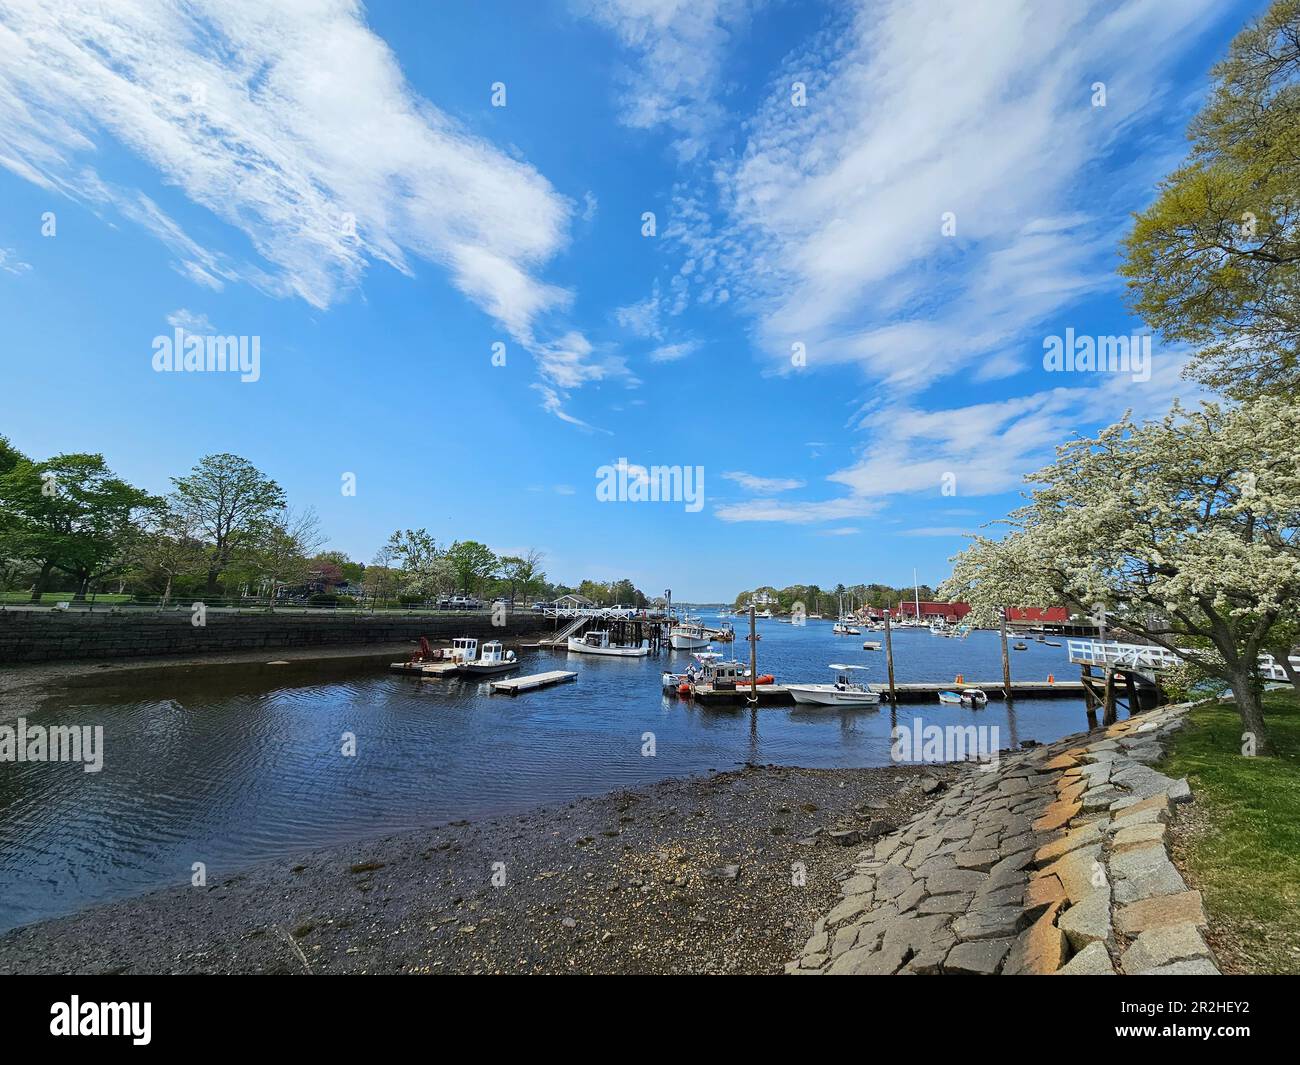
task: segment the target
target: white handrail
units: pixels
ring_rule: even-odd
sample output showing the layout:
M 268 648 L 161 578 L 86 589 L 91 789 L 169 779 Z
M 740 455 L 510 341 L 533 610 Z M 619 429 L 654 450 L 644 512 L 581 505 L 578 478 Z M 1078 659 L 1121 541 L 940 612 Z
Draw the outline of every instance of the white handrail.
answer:
M 1181 657 L 1164 647 L 1089 640 L 1068 640 L 1069 661 L 1073 663 L 1157 670 L 1171 668 L 1183 661 Z M 1288 679 L 1282 665 L 1271 655 L 1262 655 L 1259 659 L 1259 672 L 1267 679 L 1284 681 Z M 1296 669 L 1300 671 L 1300 656 L 1291 656 L 1290 661 Z

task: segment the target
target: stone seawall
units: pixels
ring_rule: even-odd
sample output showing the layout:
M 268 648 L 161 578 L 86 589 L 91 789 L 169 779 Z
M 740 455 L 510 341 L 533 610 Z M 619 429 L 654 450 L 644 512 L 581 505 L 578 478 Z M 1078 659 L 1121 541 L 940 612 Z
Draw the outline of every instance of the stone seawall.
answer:
M 1190 891 L 1169 856 L 1167 826 L 1174 804 L 1192 801 L 1187 781 L 1168 778 L 1150 766 L 1162 756 L 1161 738 L 1182 726 L 1186 704 L 1140 715 L 1105 729 L 1003 757 L 995 772 L 966 767 L 960 779 L 906 826 L 875 841 L 841 884 L 843 900 L 817 924 L 802 954 L 786 971 L 797 974 L 1217 974 L 1218 967 L 1201 933 L 1207 924 L 1199 892 Z
M 552 624 L 528 613 L 509 614 L 506 626 L 493 626 L 487 613 L 423 615 L 362 615 L 330 613 L 226 613 L 209 610 L 203 626 L 193 626 L 189 609 L 158 613 L 138 611 L 62 611 L 0 610 L 0 665 L 105 658 L 125 658 L 282 649 L 400 643 L 426 636 L 431 640 L 445 640 L 457 636 L 509 639 L 550 630 Z

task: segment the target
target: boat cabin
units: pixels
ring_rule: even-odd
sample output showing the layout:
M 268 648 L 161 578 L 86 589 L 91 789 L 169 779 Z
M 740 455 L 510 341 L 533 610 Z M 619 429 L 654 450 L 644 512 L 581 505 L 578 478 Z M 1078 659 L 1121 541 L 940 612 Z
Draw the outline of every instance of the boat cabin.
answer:
M 585 634 L 583 638 L 583 643 L 588 646 L 600 648 L 607 648 L 610 646 L 609 631 L 592 631 Z
M 452 640 L 451 657 L 454 661 L 462 662 L 475 661 L 478 657 L 478 640 L 474 638 L 456 638 Z

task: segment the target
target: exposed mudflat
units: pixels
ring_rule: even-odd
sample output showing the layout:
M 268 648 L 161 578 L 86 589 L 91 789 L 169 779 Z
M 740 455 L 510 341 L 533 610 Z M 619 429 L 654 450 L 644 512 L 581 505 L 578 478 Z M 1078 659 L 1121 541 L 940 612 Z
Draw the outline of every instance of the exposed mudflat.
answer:
M 262 865 L 206 886 L 167 889 L 19 929 L 0 937 L 0 973 L 779 973 L 808 939 L 814 923 L 839 897 L 838 880 L 848 873 L 866 837 L 891 829 L 930 803 L 935 778 L 955 772 L 944 768 L 809 769 L 755 766 L 701 778 L 675 780 L 491 820 L 459 822 Z

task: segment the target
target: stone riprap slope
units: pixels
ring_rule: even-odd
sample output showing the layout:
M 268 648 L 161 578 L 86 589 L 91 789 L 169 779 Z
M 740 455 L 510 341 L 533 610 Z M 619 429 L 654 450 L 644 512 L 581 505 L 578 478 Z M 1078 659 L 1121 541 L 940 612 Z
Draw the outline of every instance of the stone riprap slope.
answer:
M 814 926 L 814 934 L 786 972 L 800 974 L 1217 974 L 1219 970 L 1200 931 L 1207 925 L 1199 892 L 1190 891 L 1169 856 L 1167 824 L 1174 804 L 1192 800 L 1187 780 L 1173 780 L 1150 767 L 1162 755 L 1161 739 L 1182 726 L 1186 704 L 1144 714 L 1105 729 L 1004 756 L 995 770 L 970 768 L 924 812 L 859 855 L 859 861 L 841 885 L 843 900 Z

